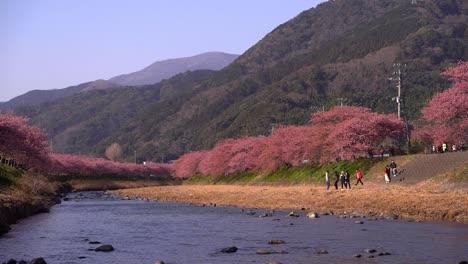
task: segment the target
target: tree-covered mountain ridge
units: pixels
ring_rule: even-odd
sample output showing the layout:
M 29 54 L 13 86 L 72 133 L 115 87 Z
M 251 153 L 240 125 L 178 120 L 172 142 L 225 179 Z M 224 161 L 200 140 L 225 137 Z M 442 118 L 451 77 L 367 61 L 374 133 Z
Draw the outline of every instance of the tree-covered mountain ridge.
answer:
M 397 93 L 394 82 L 388 80 L 392 75 L 394 63 L 401 63 L 403 72 L 402 79 L 403 116 L 413 119 L 419 117 L 421 108 L 434 93 L 446 89 L 450 82 L 439 76 L 441 72 L 456 61 L 468 59 L 468 2 L 460 0 L 434 0 L 418 1 L 415 5 L 403 0 L 336 0 L 327 2 L 303 12 L 291 20 L 279 26 L 227 67 L 218 72 L 188 72 L 154 85 L 147 86 L 142 94 L 135 93 L 132 87 L 82 94 L 37 107 L 17 109 L 17 113 L 31 117 L 31 122 L 45 128 L 53 143 L 54 151 L 69 153 L 89 153 L 102 156 L 106 147 L 115 142 L 122 145 L 125 155 L 130 159 L 136 154 L 139 160 L 167 161 L 189 151 L 209 148 L 222 139 L 251 135 L 268 134 L 272 126 L 283 124 L 303 124 L 309 120 L 311 112 L 328 109 L 342 102 L 347 105 L 365 106 L 382 113 L 396 112 L 396 104 L 391 100 Z

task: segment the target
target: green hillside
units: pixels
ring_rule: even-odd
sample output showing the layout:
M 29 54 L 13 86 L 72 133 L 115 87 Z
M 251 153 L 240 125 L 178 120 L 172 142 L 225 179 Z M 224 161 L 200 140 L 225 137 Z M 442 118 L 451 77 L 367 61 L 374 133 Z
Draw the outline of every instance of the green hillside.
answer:
M 208 148 L 221 139 L 246 135 L 267 134 L 273 124 L 305 124 L 312 112 L 330 108 L 338 104 L 338 98 L 343 98 L 346 105 L 368 106 L 379 112 L 396 112 L 396 104 L 390 99 L 396 95 L 395 83 L 388 80 L 394 70 L 392 65 L 397 62 L 404 65 L 403 83 L 404 115 L 412 119 L 417 118 L 421 108 L 433 94 L 448 87 L 449 83 L 439 75 L 449 64 L 468 59 L 468 2 L 461 0 L 427 0 L 411 6 L 411 1 L 383 0 L 336 0 L 321 4 L 317 7 L 306 11 L 284 24 L 280 25 L 226 68 L 218 72 L 197 78 L 191 73 L 184 77 L 179 76 L 141 90 L 133 88 L 116 89 L 110 92 L 101 91 L 70 97 L 56 102 L 18 111 L 31 117 L 33 123 L 43 126 L 53 139 L 56 147 L 62 152 L 103 154 L 105 148 L 113 142 L 121 143 L 129 160 L 137 150 L 139 160 L 168 161 L 188 151 Z M 159 89 L 173 94 L 161 100 L 157 97 Z

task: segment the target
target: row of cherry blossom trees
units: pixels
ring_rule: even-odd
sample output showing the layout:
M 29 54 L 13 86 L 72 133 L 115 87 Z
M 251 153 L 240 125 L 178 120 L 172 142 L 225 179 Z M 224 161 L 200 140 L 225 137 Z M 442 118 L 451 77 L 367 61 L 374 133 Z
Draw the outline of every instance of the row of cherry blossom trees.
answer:
M 71 174 L 83 176 L 100 176 L 104 175 L 109 176 L 124 176 L 128 177 L 153 176 L 166 176 L 171 175 L 171 166 L 167 164 L 152 163 L 138 164 L 112 161 L 100 158 L 96 158 L 87 156 L 81 156 L 58 154 L 50 155 L 50 166 L 48 170 L 48 173 L 56 175 L 66 175 Z
M 388 137 L 397 139 L 405 130 L 404 123 L 394 115 L 386 115 L 371 112 L 369 108 L 345 106 L 343 107 L 335 107 L 327 112 L 314 113 L 307 126 L 283 126 L 276 129 L 270 136 L 246 137 L 235 139 L 228 139 L 218 143 L 212 150 L 193 152 L 184 155 L 172 164 L 177 177 L 187 177 L 196 174 L 220 176 L 241 171 L 272 171 L 287 165 L 299 166 L 306 160 L 313 163 L 323 163 L 333 161 L 337 159 L 349 159 L 367 154 L 368 150 L 374 147 Z
M 56 175 L 71 174 L 86 176 L 112 175 L 121 176 L 164 176 L 171 175 L 171 170 L 170 165 L 154 163 L 138 164 L 118 162 L 97 158 L 85 156 L 61 155 L 50 155 L 46 136 L 42 129 L 27 124 L 27 118 L 16 116 L 11 113 L 4 114 L 0 113 L 0 158 L 4 163 L 13 164 L 24 168 Z

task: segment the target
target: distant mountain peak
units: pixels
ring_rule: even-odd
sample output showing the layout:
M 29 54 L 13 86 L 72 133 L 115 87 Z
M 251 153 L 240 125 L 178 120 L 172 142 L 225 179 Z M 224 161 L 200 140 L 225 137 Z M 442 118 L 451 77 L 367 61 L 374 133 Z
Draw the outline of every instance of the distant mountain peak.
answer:
M 155 62 L 141 70 L 133 73 L 120 75 L 109 79 L 109 81 L 122 85 L 143 85 L 156 83 L 164 79 L 167 79 L 177 74 L 188 71 L 201 70 L 220 70 L 228 65 L 236 59 L 239 55 L 225 53 L 223 52 L 207 52 L 204 53 L 188 57 L 168 59 Z
M 111 88 L 119 87 L 120 85 L 103 79 L 99 79 L 89 83 L 85 88 L 80 91 L 80 92 L 84 92 L 94 90 L 106 89 Z

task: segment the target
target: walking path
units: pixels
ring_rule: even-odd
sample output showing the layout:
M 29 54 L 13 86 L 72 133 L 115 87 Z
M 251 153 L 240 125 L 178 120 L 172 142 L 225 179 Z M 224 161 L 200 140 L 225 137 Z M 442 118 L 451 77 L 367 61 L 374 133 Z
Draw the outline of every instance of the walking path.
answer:
M 429 155 L 421 154 L 410 161 L 399 167 L 400 174 L 397 179 L 400 184 L 407 185 L 415 184 L 422 181 L 434 176 L 441 174 L 446 173 L 452 169 L 459 167 L 465 162 L 468 162 L 468 151 L 463 152 L 451 152 L 440 154 L 427 154 Z

